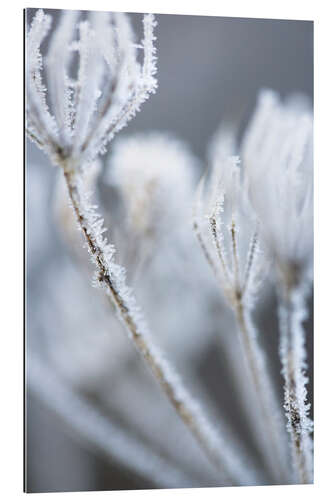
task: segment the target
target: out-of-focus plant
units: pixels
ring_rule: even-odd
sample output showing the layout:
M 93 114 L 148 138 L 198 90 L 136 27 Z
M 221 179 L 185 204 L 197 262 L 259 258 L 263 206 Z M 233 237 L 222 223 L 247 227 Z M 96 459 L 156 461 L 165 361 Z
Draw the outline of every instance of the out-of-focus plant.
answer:
M 113 150 L 108 168 L 109 181 L 119 189 L 127 213 L 126 217 L 130 232 L 140 235 L 141 239 L 151 239 L 157 242 L 165 235 L 165 225 L 171 232 L 174 226 L 173 222 L 186 210 L 186 203 L 190 204 L 194 182 L 194 167 L 197 161 L 183 143 L 167 134 L 154 132 L 149 134 L 140 134 L 118 140 Z
M 173 238 L 176 228 L 186 226 L 194 187 L 194 177 L 197 160 L 182 142 L 165 133 L 152 132 L 123 138 L 116 141 L 107 167 L 106 180 L 118 193 L 122 209 L 124 241 L 122 247 L 130 247 L 134 249 L 135 256 L 129 256 L 130 260 L 136 262 L 127 262 L 128 266 L 134 267 L 134 271 L 137 276 L 147 259 L 152 258 L 164 248 L 166 239 Z M 180 218 L 184 224 L 179 224 Z

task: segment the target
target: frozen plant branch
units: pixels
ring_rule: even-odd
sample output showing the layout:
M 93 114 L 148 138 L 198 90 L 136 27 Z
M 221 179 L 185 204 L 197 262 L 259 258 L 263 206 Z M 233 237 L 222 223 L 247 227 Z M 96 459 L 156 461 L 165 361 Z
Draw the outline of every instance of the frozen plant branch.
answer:
M 153 344 L 149 331 L 142 313 L 138 307 L 132 292 L 125 283 L 125 269 L 114 262 L 114 248 L 108 244 L 104 236 L 103 220 L 99 218 L 86 196 L 80 189 L 80 179 L 67 173 L 65 175 L 69 196 L 81 231 L 84 236 L 88 249 L 97 270 L 95 278 L 95 283 L 103 287 L 115 306 L 120 320 L 126 328 L 133 343 L 144 359 L 153 374 L 186 426 L 190 429 L 213 464 L 219 468 L 224 475 L 226 483 L 247 484 L 251 476 L 251 471 L 246 476 L 244 466 L 238 458 L 232 455 L 231 449 L 209 424 L 200 407 L 191 397 L 174 371 L 169 364 Z M 229 450 L 224 453 L 226 446 Z

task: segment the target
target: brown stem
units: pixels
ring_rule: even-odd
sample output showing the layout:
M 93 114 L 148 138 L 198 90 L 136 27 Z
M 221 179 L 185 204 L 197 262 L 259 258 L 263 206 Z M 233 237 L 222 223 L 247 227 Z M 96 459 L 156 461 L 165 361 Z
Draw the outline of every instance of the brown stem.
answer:
M 147 341 L 146 335 L 142 333 L 140 327 L 114 282 L 110 272 L 106 266 L 102 248 L 97 244 L 94 232 L 84 214 L 80 192 L 78 188 L 76 176 L 71 172 L 64 170 L 65 178 L 69 195 L 75 215 L 82 233 L 99 271 L 99 280 L 105 284 L 109 295 L 129 333 L 137 349 L 142 356 L 171 403 L 185 424 L 189 428 L 212 463 L 222 471 L 228 483 L 238 484 L 243 482 L 231 468 L 239 461 L 234 457 L 232 467 L 227 463 L 231 449 L 227 449 L 224 456 L 222 451 L 225 446 L 224 443 L 207 422 L 200 409 L 178 379 L 174 375 L 170 376 L 170 369 L 166 361 L 156 355 L 156 351 L 151 341 Z

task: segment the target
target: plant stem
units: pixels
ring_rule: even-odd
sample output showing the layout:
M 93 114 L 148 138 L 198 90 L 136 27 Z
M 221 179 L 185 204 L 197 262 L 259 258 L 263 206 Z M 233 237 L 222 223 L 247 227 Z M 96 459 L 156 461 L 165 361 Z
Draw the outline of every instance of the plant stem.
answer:
M 203 450 L 212 463 L 224 474 L 224 481 L 228 484 L 243 484 L 254 479 L 248 477 L 252 474 L 231 451 L 229 446 L 208 422 L 200 407 L 191 397 L 174 371 L 156 348 L 133 312 L 125 293 L 120 289 L 112 272 L 107 266 L 103 248 L 99 241 L 98 235 L 86 214 L 85 202 L 80 191 L 78 174 L 64 170 L 64 173 L 69 196 L 78 224 L 88 246 L 89 252 L 95 263 L 99 272 L 99 281 L 103 282 L 108 294 L 116 308 L 120 318 L 127 329 L 131 339 L 180 417 L 195 437 Z
M 243 355 L 253 381 L 254 388 L 257 395 L 266 432 L 267 439 L 273 447 L 266 453 L 274 477 L 280 482 L 287 480 L 289 475 L 287 469 L 283 435 L 284 429 L 283 424 L 279 425 L 278 418 L 278 407 L 272 386 L 269 374 L 265 365 L 264 355 L 256 339 L 256 332 L 248 308 L 244 308 L 243 301 L 243 296 L 246 290 L 253 261 L 254 252 L 257 242 L 257 233 L 256 230 L 251 241 L 250 257 L 246 271 L 246 278 L 241 289 L 239 281 L 239 267 L 235 224 L 233 220 L 230 230 L 232 245 L 232 251 L 234 278 L 234 284 L 230 287 L 229 278 L 218 236 L 216 219 L 214 215 L 210 219 L 210 228 L 213 239 L 222 267 L 225 280 L 221 284 L 223 292 L 229 301 L 230 305 L 234 312 L 238 326 Z M 219 273 L 206 245 L 196 218 L 193 225 L 194 230 L 204 254 L 215 275 L 219 280 Z M 279 461 L 280 470 L 276 471 L 276 457 Z
M 284 481 L 288 477 L 286 469 L 286 457 L 283 447 L 283 425 L 278 426 L 277 414 L 278 407 L 275 403 L 275 399 L 270 377 L 266 367 L 264 355 L 258 343 L 256 329 L 252 321 L 249 308 L 244 305 L 244 291 L 250 278 L 256 244 L 256 232 L 250 243 L 250 251 L 244 278 L 243 286 L 241 286 L 240 279 L 240 272 L 235 220 L 233 216 L 230 230 L 231 234 L 234 280 L 234 294 L 233 307 L 236 317 L 240 334 L 240 339 L 243 349 L 244 357 L 249 369 L 253 382 L 266 432 L 266 441 L 272 446 L 267 449 L 266 455 L 274 477 L 280 482 Z M 276 463 L 280 466 L 277 471 Z
M 286 453 L 284 447 L 283 430 L 284 432 L 283 424 L 279 425 L 278 416 L 278 406 L 275 400 L 275 396 L 271 381 L 266 365 L 263 353 L 256 338 L 256 331 L 251 318 L 249 310 L 244 307 L 241 299 L 236 301 L 236 305 L 234 309 L 239 329 L 241 343 L 245 360 L 248 366 L 260 407 L 259 407 L 263 420 L 264 427 L 266 430 L 265 434 L 266 442 L 269 442 L 270 446 L 268 450 L 268 459 L 275 478 L 280 482 L 285 481 L 288 477 L 286 459 Z M 279 463 L 279 471 L 276 466 Z
M 307 395 L 306 385 L 308 380 L 305 374 L 306 365 L 305 334 L 302 323 L 306 316 L 305 300 L 306 296 L 305 291 L 300 287 L 281 286 L 279 292 L 279 315 L 280 337 L 280 355 L 284 380 L 284 405 L 287 421 L 287 429 L 289 433 L 294 469 L 300 483 L 312 483 L 312 451 L 313 445 L 311 436 L 312 428 L 312 423 L 308 416 L 310 405 L 306 403 Z

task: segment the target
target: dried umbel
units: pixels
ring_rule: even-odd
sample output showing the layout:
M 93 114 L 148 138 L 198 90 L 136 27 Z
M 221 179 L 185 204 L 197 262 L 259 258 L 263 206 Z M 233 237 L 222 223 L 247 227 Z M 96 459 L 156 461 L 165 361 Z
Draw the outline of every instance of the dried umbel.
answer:
M 155 37 L 153 32 L 156 22 L 150 13 L 143 18 L 144 36 L 140 45 L 134 43 L 134 35 L 128 18 L 125 14 L 92 12 L 87 20 L 79 22 L 77 11 L 63 11 L 58 24 L 50 37 L 45 67 L 40 48 L 50 29 L 52 18 L 39 9 L 33 20 L 28 34 L 26 47 L 27 51 L 26 96 L 27 111 L 26 126 L 28 136 L 49 155 L 54 164 L 60 165 L 68 171 L 79 169 L 90 163 L 99 153 L 103 153 L 108 143 L 118 131 L 122 129 L 139 110 L 141 105 L 157 88 L 155 48 L 153 44 Z M 71 78 L 75 64 L 74 57 L 78 59 L 75 78 Z M 139 50 L 143 51 L 142 63 L 139 63 L 137 55 Z M 42 78 L 44 68 L 46 76 L 46 87 Z

